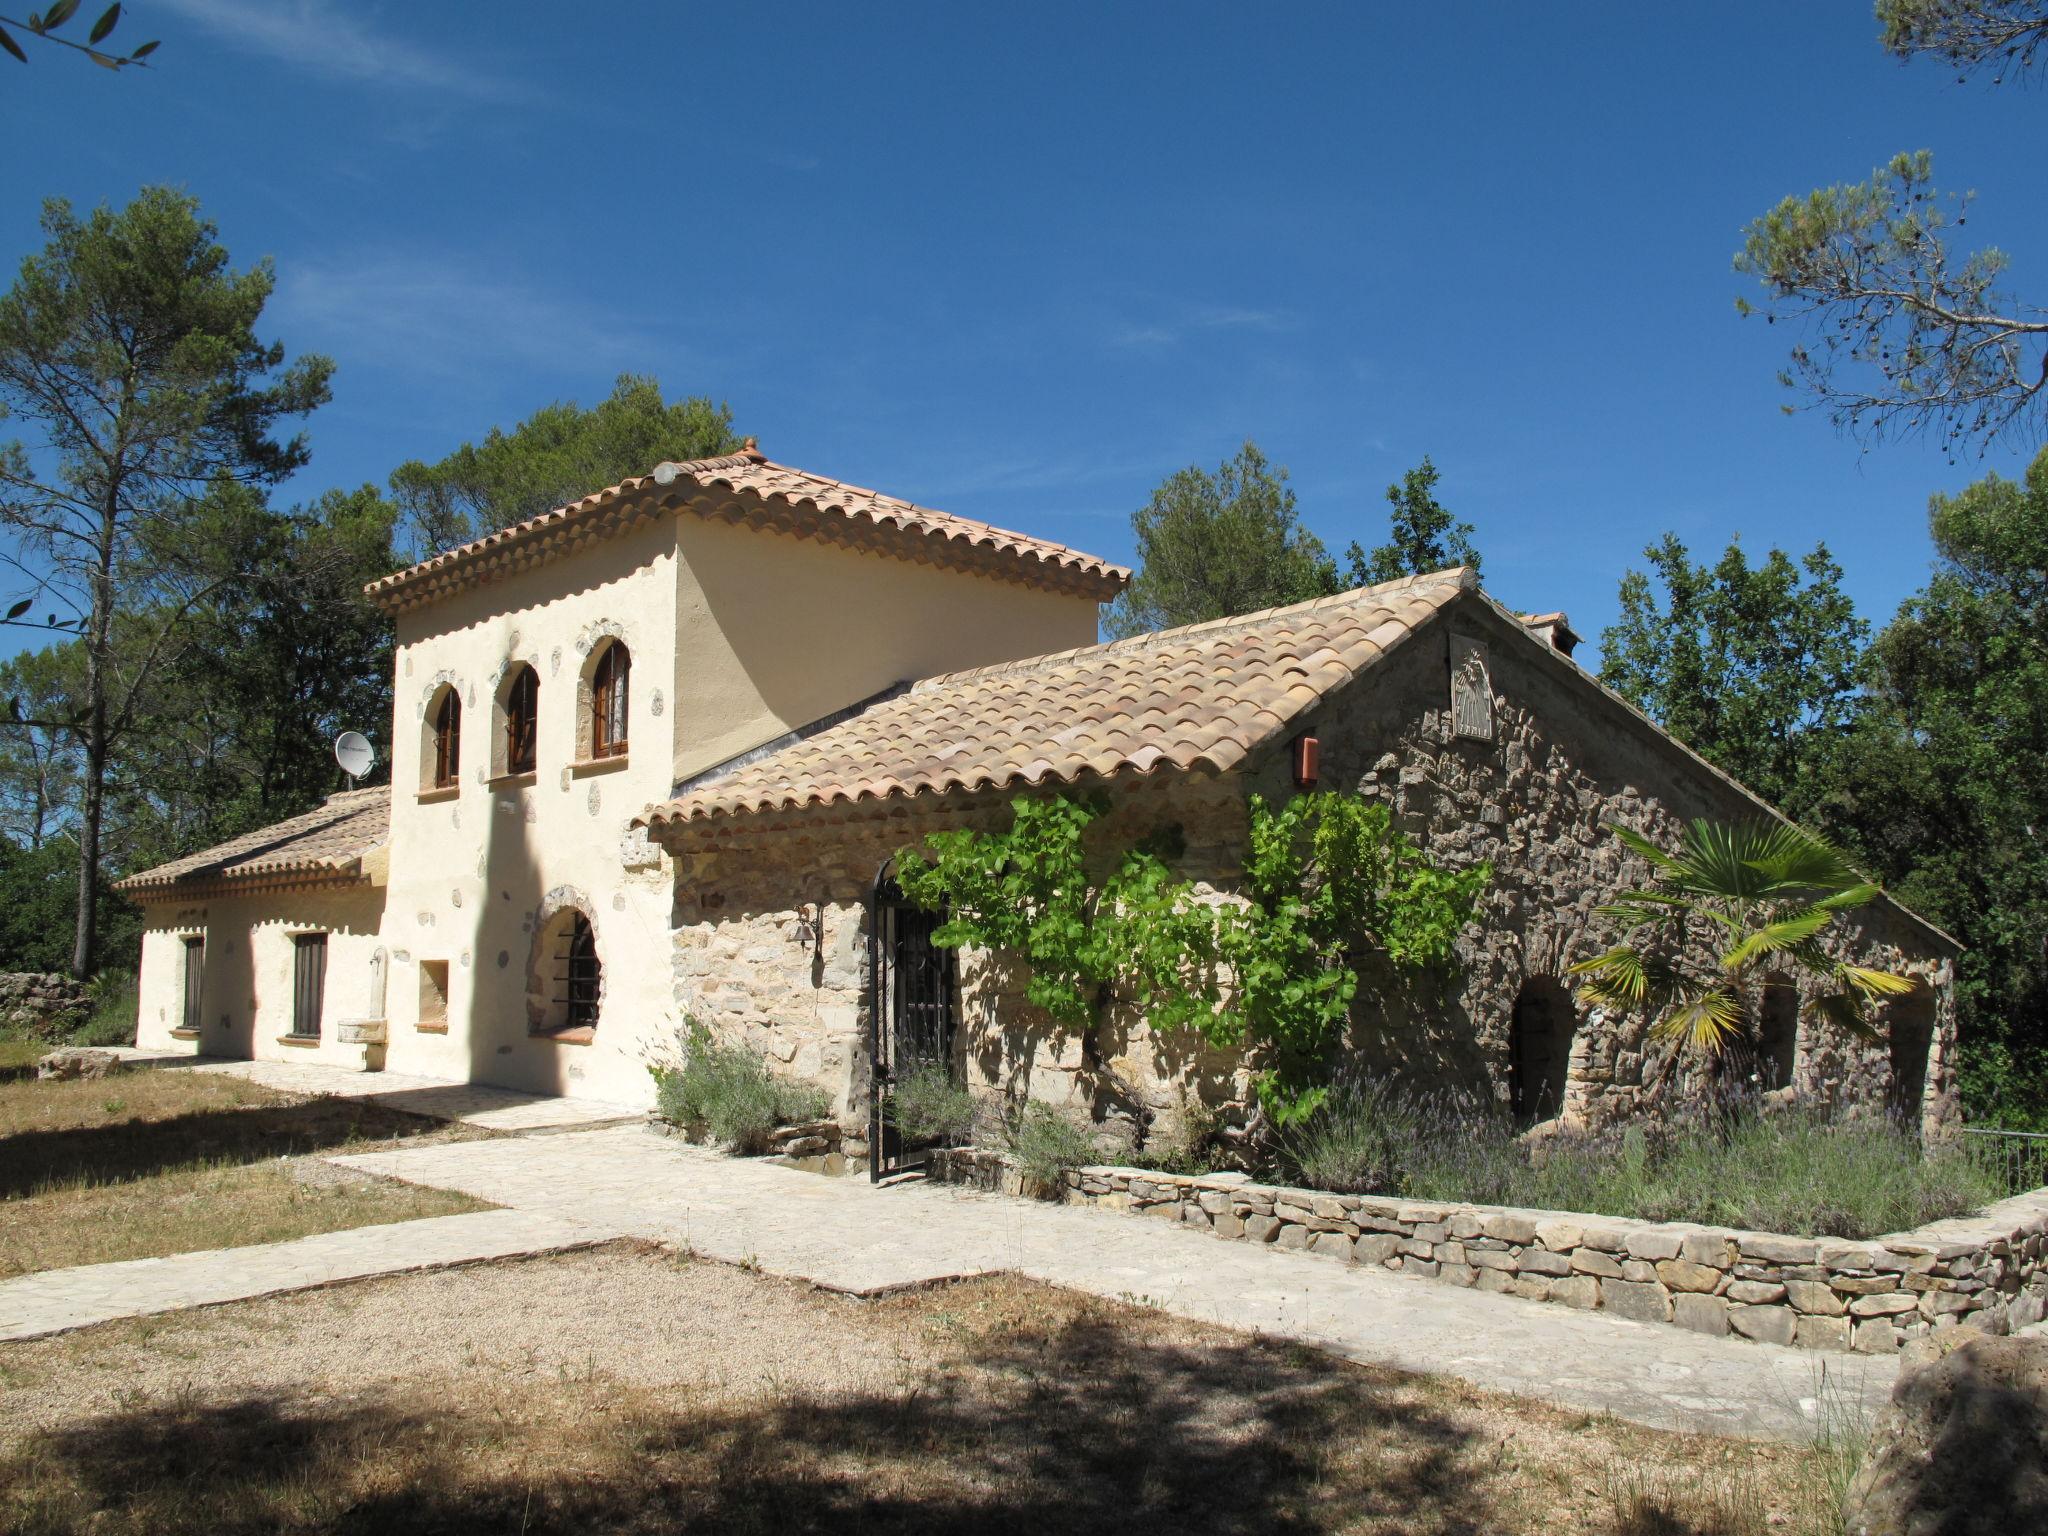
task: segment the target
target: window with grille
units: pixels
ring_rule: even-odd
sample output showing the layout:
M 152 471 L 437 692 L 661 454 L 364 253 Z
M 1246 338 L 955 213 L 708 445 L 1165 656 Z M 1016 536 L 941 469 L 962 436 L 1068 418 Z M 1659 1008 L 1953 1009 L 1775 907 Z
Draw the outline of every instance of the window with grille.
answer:
M 505 717 L 506 774 L 522 774 L 536 771 L 536 761 L 538 677 L 531 666 L 521 666 L 506 696 Z
M 592 678 L 592 759 L 604 759 L 626 755 L 628 748 L 628 716 L 630 657 L 626 647 L 615 640 L 600 655 Z
M 204 954 L 205 942 L 203 937 L 189 937 L 184 940 L 184 990 L 182 1026 L 186 1031 L 196 1031 L 201 1027 L 202 1021 Z
M 431 787 L 438 789 L 452 787 L 457 784 L 459 773 L 461 714 L 461 704 L 455 688 L 449 687 L 443 691 L 435 716 L 433 728 L 433 761 Z
M 325 933 L 297 934 L 294 939 L 294 1001 L 292 1035 L 317 1039 L 321 1033 L 328 937 Z
M 562 935 L 557 974 L 565 1028 L 582 1028 L 596 1026 L 601 985 L 601 965 L 596 951 L 594 929 L 583 913 L 575 912 Z

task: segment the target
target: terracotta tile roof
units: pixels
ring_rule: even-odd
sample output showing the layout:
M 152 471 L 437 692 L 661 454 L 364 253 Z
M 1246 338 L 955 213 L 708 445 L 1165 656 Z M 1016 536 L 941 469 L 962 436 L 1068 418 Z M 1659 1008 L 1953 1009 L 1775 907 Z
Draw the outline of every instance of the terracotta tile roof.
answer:
M 121 880 L 114 887 L 133 898 L 143 900 L 172 898 L 201 887 L 244 884 L 259 885 L 286 879 L 358 879 L 364 857 L 387 843 L 390 827 L 390 791 L 387 785 L 332 794 L 320 808 Z
M 648 476 L 636 477 L 456 548 L 366 586 L 365 593 L 392 613 L 412 609 L 449 592 L 532 567 L 662 514 L 687 511 L 704 516 L 1108 601 L 1128 584 L 1129 570 L 1071 548 L 849 485 L 770 461 L 748 440 L 744 450 L 732 455 L 658 466 Z
M 1229 771 L 1325 697 L 1393 649 L 1451 600 L 1477 586 L 1469 571 L 1457 569 L 1258 613 L 991 667 L 928 678 L 823 731 L 727 772 L 714 770 L 638 820 L 652 829 L 718 817 L 936 793 L 1108 779 L 1166 769 Z

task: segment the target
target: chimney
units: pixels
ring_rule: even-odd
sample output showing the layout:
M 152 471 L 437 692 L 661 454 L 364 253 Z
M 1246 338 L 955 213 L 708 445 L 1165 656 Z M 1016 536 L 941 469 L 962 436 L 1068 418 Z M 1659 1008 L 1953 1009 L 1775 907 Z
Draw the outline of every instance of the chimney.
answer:
M 1571 657 L 1581 638 L 1571 627 L 1567 615 L 1561 611 L 1522 616 L 1521 622 L 1565 657 Z

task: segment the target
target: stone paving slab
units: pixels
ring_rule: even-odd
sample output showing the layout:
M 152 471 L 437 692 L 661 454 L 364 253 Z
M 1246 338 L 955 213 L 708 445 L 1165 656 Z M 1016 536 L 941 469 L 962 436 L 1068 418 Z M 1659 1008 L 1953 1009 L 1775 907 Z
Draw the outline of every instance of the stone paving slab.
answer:
M 361 1098 L 390 1109 L 505 1131 L 528 1132 L 645 1121 L 645 1109 L 605 1101 L 535 1094 L 490 1085 L 459 1083 L 402 1073 L 358 1071 L 330 1065 L 166 1055 L 118 1047 L 123 1057 L 139 1064 L 238 1077 L 281 1092 Z
M 1455 1375 L 1477 1385 L 1666 1428 L 1763 1439 L 1811 1438 L 1828 1411 L 1875 1412 L 1897 1373 L 1891 1357 L 1825 1356 L 1460 1289 L 1300 1253 L 1223 1242 L 1161 1219 L 1012 1199 L 921 1183 L 878 1190 L 855 1178 L 831 1178 L 718 1154 L 631 1128 L 551 1136 L 542 1157 L 529 1142 L 496 1140 L 335 1157 L 339 1165 L 466 1193 L 520 1210 L 549 1213 L 859 1295 L 1003 1269 L 1102 1297 L 1134 1300 L 1186 1317 L 1311 1343 L 1356 1360 Z
M 362 1227 L 270 1244 L 45 1271 L 0 1282 L 0 1342 L 67 1331 L 117 1319 L 187 1309 L 324 1286 L 340 1281 L 588 1246 L 622 1236 L 548 1211 L 494 1210 Z

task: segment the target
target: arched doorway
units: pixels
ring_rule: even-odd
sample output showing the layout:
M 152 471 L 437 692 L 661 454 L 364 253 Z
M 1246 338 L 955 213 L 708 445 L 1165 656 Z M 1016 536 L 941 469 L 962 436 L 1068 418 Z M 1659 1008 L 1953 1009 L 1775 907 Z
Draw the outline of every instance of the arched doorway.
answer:
M 1761 1090 L 1767 1092 L 1793 1086 L 1797 1065 L 1799 1012 L 1799 1000 L 1796 987 L 1787 979 L 1774 976 L 1765 981 L 1760 995 L 1755 1068 Z
M 1555 1117 L 1563 1111 L 1576 1019 L 1575 1007 L 1568 990 L 1551 978 L 1530 978 L 1519 991 L 1512 1011 L 1509 1040 L 1509 1083 L 1511 1111 L 1518 1122 L 1528 1124 Z
M 870 894 L 868 918 L 868 1001 L 871 1112 L 869 1134 L 871 1180 L 877 1180 L 911 1166 L 891 1113 L 891 1099 L 896 1084 L 914 1072 L 933 1069 L 953 1073 L 958 1007 L 955 952 L 932 944 L 932 933 L 945 921 L 943 914 L 928 912 L 907 901 L 887 861 L 878 871 Z

